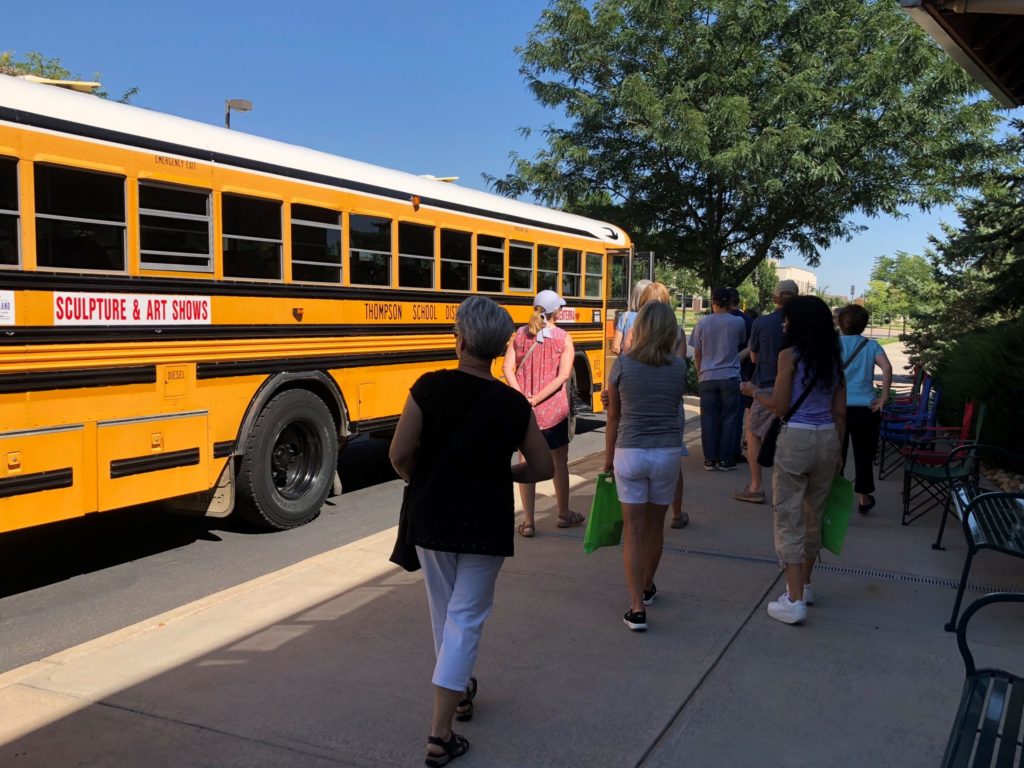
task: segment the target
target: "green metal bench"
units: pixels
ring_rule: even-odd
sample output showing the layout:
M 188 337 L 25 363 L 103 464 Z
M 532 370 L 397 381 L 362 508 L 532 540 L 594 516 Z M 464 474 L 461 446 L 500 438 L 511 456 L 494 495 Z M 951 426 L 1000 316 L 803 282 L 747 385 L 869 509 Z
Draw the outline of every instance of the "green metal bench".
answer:
M 957 624 L 957 617 L 974 557 L 981 550 L 988 549 L 1011 556 L 1024 558 L 1024 492 L 985 491 L 981 488 L 975 474 L 958 473 L 957 468 L 962 467 L 964 457 L 969 456 L 974 464 L 984 455 L 999 454 L 1017 463 L 1022 457 L 999 448 L 974 443 L 961 446 L 951 451 L 946 463 L 948 484 L 950 489 L 950 511 L 960 519 L 968 550 L 950 620 L 945 626 L 946 631 L 955 631 Z
M 957 644 L 965 665 L 966 676 L 958 710 L 948 742 L 942 764 L 943 768 L 1004 768 L 1021 765 L 1020 753 L 1022 749 L 1021 723 L 1024 716 L 1024 678 L 1003 670 L 992 668 L 977 668 L 966 640 L 967 624 L 978 610 L 997 603 L 1024 603 L 1024 594 L 1012 593 L 994 593 L 986 596 L 972 603 L 964 612 L 957 625 Z

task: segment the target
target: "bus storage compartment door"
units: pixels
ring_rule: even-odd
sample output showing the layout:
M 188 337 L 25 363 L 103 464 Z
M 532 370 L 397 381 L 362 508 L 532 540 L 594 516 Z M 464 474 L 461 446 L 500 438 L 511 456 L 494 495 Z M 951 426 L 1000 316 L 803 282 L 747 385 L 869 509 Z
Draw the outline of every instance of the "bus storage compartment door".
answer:
M 150 416 L 101 422 L 97 424 L 98 508 L 104 511 L 206 490 L 209 476 L 209 460 L 208 413 L 204 412 Z
M 68 426 L 0 433 L 0 533 L 78 516 L 92 510 L 86 510 L 86 486 L 90 485 L 83 472 L 85 432 L 84 425 Z

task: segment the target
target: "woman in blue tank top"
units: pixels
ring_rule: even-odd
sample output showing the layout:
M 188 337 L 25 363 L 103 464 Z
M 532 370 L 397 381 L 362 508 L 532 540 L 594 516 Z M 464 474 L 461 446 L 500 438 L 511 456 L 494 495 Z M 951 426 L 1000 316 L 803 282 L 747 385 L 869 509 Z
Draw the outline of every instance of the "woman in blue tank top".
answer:
M 858 512 L 865 514 L 876 505 L 873 493 L 875 489 L 873 464 L 878 445 L 882 410 L 886 403 L 892 380 L 892 366 L 879 342 L 861 335 L 867 326 L 870 315 L 864 307 L 852 304 L 839 310 L 838 323 L 843 334 L 840 339 L 847 383 L 847 431 L 842 452 L 844 472 L 850 443 L 852 442 L 855 472 L 854 489 L 858 496 Z M 874 370 L 876 366 L 882 371 L 881 394 L 876 392 L 874 384 Z
M 778 371 L 773 394 L 754 393 L 752 385 L 745 389 L 782 419 L 793 409 L 779 434 L 773 472 L 774 535 L 776 551 L 785 570 L 787 591 L 768 605 L 768 616 L 788 624 L 800 623 L 806 619 L 806 606 L 814 602 L 810 579 L 821 541 L 821 519 L 832 481 L 840 468 L 840 455 L 846 415 L 846 393 L 839 346 L 831 312 L 825 303 L 815 296 L 800 296 L 789 301 L 783 309 L 784 327 L 783 348 L 778 357 Z

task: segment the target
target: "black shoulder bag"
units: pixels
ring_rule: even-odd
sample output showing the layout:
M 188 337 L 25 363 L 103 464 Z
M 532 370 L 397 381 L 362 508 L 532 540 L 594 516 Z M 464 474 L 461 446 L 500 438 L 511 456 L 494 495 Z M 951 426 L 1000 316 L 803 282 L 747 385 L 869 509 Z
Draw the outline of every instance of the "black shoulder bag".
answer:
M 790 419 L 803 403 L 817 382 L 816 375 L 804 390 L 799 398 L 782 418 L 775 417 L 762 441 L 760 450 L 757 459 L 758 464 L 763 467 L 773 467 L 774 459 L 778 437 L 782 426 Z M 842 366 L 841 371 L 844 371 L 866 344 L 868 339 L 864 337 Z
M 777 441 L 782 427 L 795 413 L 809 395 L 817 381 L 817 374 L 782 418 L 776 416 L 772 421 L 767 432 L 762 440 L 757 459 L 758 464 L 763 467 L 773 467 Z

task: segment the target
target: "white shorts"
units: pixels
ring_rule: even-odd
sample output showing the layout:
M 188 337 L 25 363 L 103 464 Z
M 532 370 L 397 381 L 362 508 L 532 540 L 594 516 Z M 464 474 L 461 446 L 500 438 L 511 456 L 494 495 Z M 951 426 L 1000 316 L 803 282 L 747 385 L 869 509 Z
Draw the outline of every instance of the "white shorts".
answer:
M 672 502 L 680 469 L 680 449 L 675 447 L 659 448 L 620 448 L 616 447 L 613 464 L 619 502 L 633 504 L 648 503 L 666 505 Z

